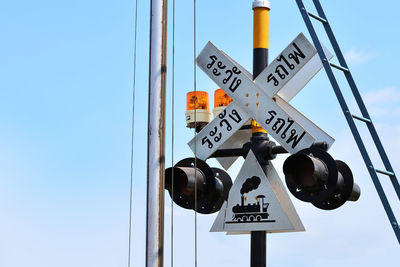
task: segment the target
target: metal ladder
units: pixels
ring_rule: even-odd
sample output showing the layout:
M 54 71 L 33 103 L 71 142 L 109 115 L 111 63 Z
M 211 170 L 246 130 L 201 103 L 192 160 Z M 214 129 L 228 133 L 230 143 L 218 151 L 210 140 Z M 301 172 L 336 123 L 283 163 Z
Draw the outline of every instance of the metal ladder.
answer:
M 377 173 L 389 176 L 395 191 L 400 201 L 400 186 L 389 160 L 384 149 L 370 117 L 345 60 L 340 48 L 325 14 L 319 0 L 312 0 L 318 13 L 317 15 L 307 11 L 302 0 L 296 0 L 299 9 L 323 64 L 325 70 L 341 107 L 346 119 L 363 158 L 379 196 L 398 241 L 400 244 L 400 229 L 395 216 L 389 203 L 378 177 Z M 363 141 L 356 126 L 354 119 L 358 120 L 366 124 L 386 170 L 381 170 L 375 169 L 372 163 Z M 361 112 L 362 116 L 351 114 L 332 69 L 333 68 L 337 69 L 343 72 Z M 329 62 L 322 48 L 321 44 L 311 21 L 311 18 L 322 23 L 331 43 L 339 62 L 339 66 Z

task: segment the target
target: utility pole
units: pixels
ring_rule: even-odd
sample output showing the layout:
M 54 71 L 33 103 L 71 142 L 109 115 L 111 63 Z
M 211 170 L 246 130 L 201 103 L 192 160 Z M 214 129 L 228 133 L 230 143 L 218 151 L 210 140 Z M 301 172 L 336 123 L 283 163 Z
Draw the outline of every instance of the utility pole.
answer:
M 148 146 L 147 150 L 148 154 L 147 163 L 147 211 L 146 220 L 147 224 L 146 235 L 146 267 L 162 267 L 164 250 L 163 248 L 164 234 L 164 188 L 165 142 L 165 106 L 166 76 L 167 36 L 167 0 L 151 0 L 150 15 L 151 19 L 150 26 L 150 61 L 148 113 Z

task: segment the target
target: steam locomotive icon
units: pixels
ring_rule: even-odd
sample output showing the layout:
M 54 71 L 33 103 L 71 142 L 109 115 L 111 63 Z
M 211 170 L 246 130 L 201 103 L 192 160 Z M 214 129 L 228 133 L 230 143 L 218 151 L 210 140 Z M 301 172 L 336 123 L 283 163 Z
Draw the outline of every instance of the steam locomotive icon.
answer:
M 269 204 L 265 202 L 266 196 L 264 195 L 257 195 L 255 198 L 256 202 L 245 205 L 246 198 L 245 194 L 257 189 L 261 183 L 261 179 L 256 176 L 252 176 L 254 177 L 249 178 L 244 182 L 240 191 L 241 197 L 241 203 L 232 207 L 233 216 L 232 214 L 232 221 L 226 223 L 261 222 L 275 222 L 275 220 L 268 220 L 269 216 L 268 210 Z
M 250 203 L 246 205 L 244 205 L 244 195 L 242 195 L 241 198 L 241 205 L 238 204 L 233 207 L 232 206 L 233 216 L 233 221 L 243 222 L 249 221 L 251 222 L 256 221 L 260 222 L 268 219 L 269 215 L 267 211 L 269 204 L 270 203 L 265 203 L 265 196 L 263 195 L 259 195 L 256 197 L 257 203 Z

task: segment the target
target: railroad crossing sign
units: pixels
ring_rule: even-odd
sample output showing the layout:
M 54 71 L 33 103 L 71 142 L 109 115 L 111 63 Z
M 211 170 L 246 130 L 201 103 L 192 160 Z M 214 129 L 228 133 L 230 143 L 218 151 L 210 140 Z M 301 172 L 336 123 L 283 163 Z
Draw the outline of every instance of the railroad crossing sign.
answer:
M 308 81 L 304 83 L 304 80 L 311 79 L 315 74 L 308 74 L 306 78 L 295 76 L 311 59 L 315 58 L 316 50 L 303 34 L 299 34 L 291 44 L 253 81 L 250 73 L 209 42 L 197 58 L 197 65 L 232 98 L 233 102 L 200 132 L 195 139 L 190 141 L 189 145 L 194 152 L 195 145 L 198 158 L 205 160 L 213 153 L 238 130 L 242 127 L 249 118 L 253 118 L 279 143 L 290 153 L 295 153 L 300 150 L 309 147 L 316 141 L 326 141 L 329 147 L 335 140 L 331 137 L 294 108 L 276 93 L 289 84 L 291 89 L 286 91 L 286 98 L 290 100 Z M 290 80 L 295 77 L 299 80 L 303 80 L 298 87 Z
M 210 231 L 214 232 L 247 233 L 251 231 L 284 232 L 305 231 L 304 227 L 275 169 L 271 162 L 267 167 L 267 176 L 260 166 L 253 152 L 249 151 L 245 161 L 229 193 L 228 199 L 223 204 L 218 214 Z
M 282 99 L 287 102 L 282 102 L 282 104 L 287 105 L 289 104 L 285 103 L 290 101 L 323 67 L 323 66 L 318 54 L 316 53 L 287 83 L 278 91 L 277 95 Z M 230 138 L 217 148 L 221 149 L 238 148 L 242 148 L 245 143 L 249 141 L 252 133 L 251 129 L 240 129 L 234 133 Z M 238 157 L 226 157 L 222 158 L 215 158 L 221 165 L 225 170 L 228 170 Z M 326 47 L 322 45 L 325 54 L 328 60 L 332 59 L 333 55 Z M 304 127 L 313 129 L 315 128 L 312 124 L 310 128 L 306 126 Z M 279 58 L 283 55 L 281 54 L 277 57 Z M 290 106 L 286 107 L 290 109 Z

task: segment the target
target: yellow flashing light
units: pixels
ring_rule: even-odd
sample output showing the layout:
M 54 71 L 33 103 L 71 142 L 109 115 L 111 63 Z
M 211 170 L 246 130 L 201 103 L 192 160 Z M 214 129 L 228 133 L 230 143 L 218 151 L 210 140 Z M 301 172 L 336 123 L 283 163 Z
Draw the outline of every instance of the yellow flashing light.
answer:
M 193 91 L 188 93 L 187 94 L 187 107 L 186 109 L 187 111 L 192 110 L 199 110 L 197 109 L 205 110 L 209 111 L 209 102 L 208 93 L 204 91 Z
M 232 99 L 226 94 L 224 90 L 220 89 L 217 89 L 214 93 L 214 108 L 221 107 L 225 107 L 229 105 L 232 101 Z

